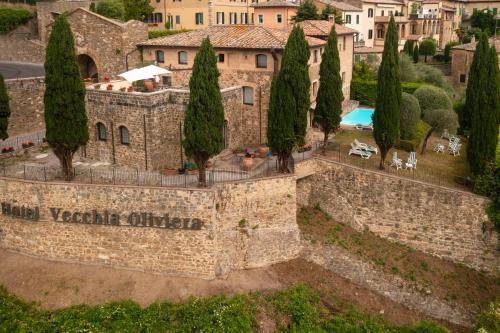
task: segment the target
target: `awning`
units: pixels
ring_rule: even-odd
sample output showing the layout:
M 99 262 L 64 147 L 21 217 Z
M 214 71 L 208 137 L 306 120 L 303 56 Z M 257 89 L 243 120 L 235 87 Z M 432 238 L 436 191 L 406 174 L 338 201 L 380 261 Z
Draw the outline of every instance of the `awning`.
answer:
M 151 79 L 161 75 L 167 75 L 171 74 L 171 71 L 154 65 L 150 65 L 145 67 L 133 69 L 124 73 L 117 75 L 127 81 L 131 82 L 140 80 Z

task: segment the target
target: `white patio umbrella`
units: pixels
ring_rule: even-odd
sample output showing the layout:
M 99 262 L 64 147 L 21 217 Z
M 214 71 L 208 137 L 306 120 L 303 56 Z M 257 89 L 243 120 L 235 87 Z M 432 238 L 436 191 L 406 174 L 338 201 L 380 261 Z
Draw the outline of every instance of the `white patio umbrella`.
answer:
M 140 80 L 151 79 L 155 78 L 161 75 L 170 75 L 171 71 L 154 65 L 150 65 L 145 67 L 133 69 L 118 75 L 127 81 L 132 82 Z

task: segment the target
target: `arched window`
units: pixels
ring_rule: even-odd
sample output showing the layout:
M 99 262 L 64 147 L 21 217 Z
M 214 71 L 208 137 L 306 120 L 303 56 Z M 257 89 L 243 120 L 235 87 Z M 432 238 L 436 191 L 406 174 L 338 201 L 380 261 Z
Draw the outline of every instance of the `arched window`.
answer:
M 157 50 L 156 53 L 156 62 L 159 63 L 164 63 L 164 52 L 160 50 Z
M 256 56 L 256 67 L 259 68 L 267 68 L 267 56 L 263 54 L 259 54 L 257 55 Z
M 373 17 L 373 9 L 371 8 L 369 9 L 368 10 L 368 17 Z
M 103 141 L 105 141 L 107 138 L 107 134 L 105 125 L 102 123 L 100 122 L 96 124 L 97 130 L 98 140 Z
M 254 103 L 254 89 L 251 87 L 246 86 L 244 87 L 243 88 L 243 103 L 247 105 L 253 105 Z
M 186 51 L 181 51 L 179 52 L 178 53 L 178 63 L 181 64 L 188 64 L 188 55 Z
M 129 132 L 127 128 L 123 126 L 120 126 L 119 128 L 120 136 L 120 140 L 121 144 L 127 145 L 130 143 L 129 138 Z

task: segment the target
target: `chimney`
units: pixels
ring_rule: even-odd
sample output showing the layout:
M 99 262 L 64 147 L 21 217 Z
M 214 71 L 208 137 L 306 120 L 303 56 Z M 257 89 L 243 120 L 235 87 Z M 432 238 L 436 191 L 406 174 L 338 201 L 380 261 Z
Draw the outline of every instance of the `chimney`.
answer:
M 329 16 L 328 14 L 328 22 L 333 23 L 335 22 L 335 15 L 330 14 Z

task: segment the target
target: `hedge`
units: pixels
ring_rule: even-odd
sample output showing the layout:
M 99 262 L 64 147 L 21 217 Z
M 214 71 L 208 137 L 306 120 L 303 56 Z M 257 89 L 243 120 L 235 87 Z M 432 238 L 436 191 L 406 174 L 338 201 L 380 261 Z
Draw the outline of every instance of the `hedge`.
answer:
M 373 80 L 353 80 L 351 83 L 351 99 L 359 101 L 361 105 L 375 106 L 376 99 L 377 93 L 377 81 Z M 401 85 L 402 91 L 411 94 L 417 89 L 426 84 L 425 83 L 409 82 L 403 82 Z
M 416 132 L 415 136 L 413 140 L 398 140 L 394 146 L 395 148 L 404 150 L 408 152 L 416 152 L 421 143 L 428 131 L 429 131 L 430 127 L 428 124 L 421 120 L 417 125 Z
M 26 9 L 22 8 L 14 8 L 0 7 L 0 34 L 4 34 L 14 30 L 20 25 L 27 23 L 30 19 L 34 17 L 34 13 Z
M 192 30 L 186 29 L 182 29 L 180 30 L 154 30 L 148 31 L 148 35 L 149 39 L 152 39 L 167 36 L 174 35 L 179 33 L 188 32 Z

